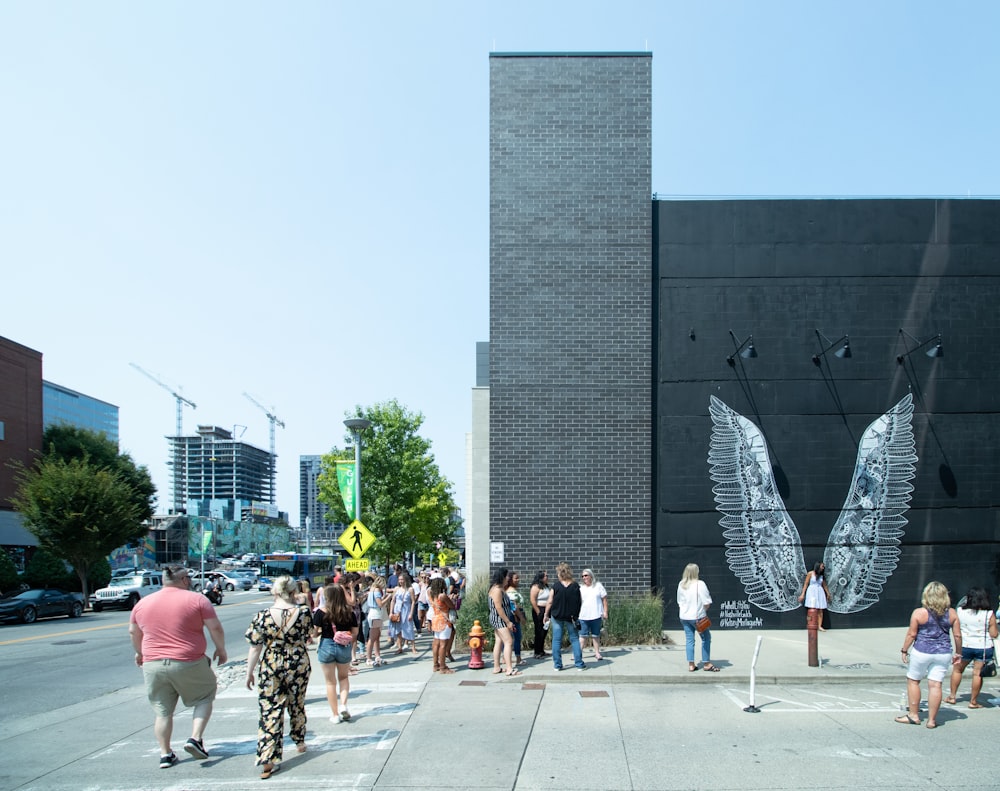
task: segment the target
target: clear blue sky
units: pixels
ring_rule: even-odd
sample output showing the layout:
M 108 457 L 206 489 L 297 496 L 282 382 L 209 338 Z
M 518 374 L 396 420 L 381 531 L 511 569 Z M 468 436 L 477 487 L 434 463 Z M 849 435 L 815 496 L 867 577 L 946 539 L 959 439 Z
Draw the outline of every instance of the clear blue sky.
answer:
M 488 339 L 488 58 L 490 51 L 649 51 L 653 53 L 653 191 L 671 196 L 1000 195 L 998 101 L 1000 6 L 993 2 L 721 2 L 255 2 L 52 2 L 4 0 L 0 4 L 0 209 L 1 335 L 43 352 L 45 378 L 120 406 L 122 448 L 151 470 L 164 511 L 169 502 L 166 436 L 175 430 L 175 401 L 127 365 L 134 361 L 182 390 L 199 408 L 184 414 L 187 434 L 199 423 L 248 426 L 244 440 L 268 448 L 268 419 L 241 395 L 248 390 L 287 423 L 277 430 L 278 504 L 298 524 L 298 457 L 344 444 L 344 411 L 393 397 L 427 417 L 423 432 L 465 508 L 465 435 L 469 431 L 476 341 Z

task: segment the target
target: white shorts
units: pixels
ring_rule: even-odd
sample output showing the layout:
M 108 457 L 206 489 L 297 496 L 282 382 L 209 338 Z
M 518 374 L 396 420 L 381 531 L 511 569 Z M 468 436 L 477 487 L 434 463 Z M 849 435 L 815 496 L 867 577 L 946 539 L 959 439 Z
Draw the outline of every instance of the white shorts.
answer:
M 366 618 L 370 626 L 377 623 L 381 624 L 381 621 L 385 620 L 384 614 L 380 608 L 370 608 L 366 616 Z
M 446 640 L 450 638 L 452 631 L 450 626 L 440 631 L 435 631 L 433 634 L 434 639 L 442 640 Z
M 911 680 L 920 681 L 926 677 L 929 681 L 942 682 L 950 672 L 953 656 L 949 653 L 944 654 L 940 653 L 929 654 L 911 648 L 906 677 Z

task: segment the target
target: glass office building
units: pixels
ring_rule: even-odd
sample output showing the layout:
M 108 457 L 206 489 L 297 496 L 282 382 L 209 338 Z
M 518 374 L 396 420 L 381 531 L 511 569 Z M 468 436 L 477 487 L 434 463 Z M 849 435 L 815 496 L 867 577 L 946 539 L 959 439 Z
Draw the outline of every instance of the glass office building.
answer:
M 114 405 L 83 394 L 66 387 L 42 380 L 43 424 L 46 429 L 51 426 L 65 424 L 80 428 L 104 433 L 117 446 L 119 442 L 119 408 Z

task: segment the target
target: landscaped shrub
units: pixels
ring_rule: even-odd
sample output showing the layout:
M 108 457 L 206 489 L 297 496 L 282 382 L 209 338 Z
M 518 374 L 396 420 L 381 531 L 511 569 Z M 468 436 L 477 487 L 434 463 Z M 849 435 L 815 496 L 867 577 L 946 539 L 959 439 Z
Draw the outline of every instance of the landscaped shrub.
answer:
M 609 617 L 605 623 L 601 639 L 602 645 L 642 645 L 662 643 L 663 601 L 659 592 L 648 592 L 637 594 L 619 594 L 611 592 L 608 599 Z M 467 650 L 468 633 L 477 619 L 487 636 L 487 652 L 493 649 L 493 631 L 489 624 L 488 607 L 488 581 L 478 579 L 471 584 L 467 584 L 466 595 L 457 617 L 455 650 Z M 529 653 L 534 643 L 534 630 L 530 610 L 526 612 L 527 623 L 523 625 L 522 646 L 522 656 Z M 526 608 L 530 608 L 529 599 L 529 590 L 522 590 Z

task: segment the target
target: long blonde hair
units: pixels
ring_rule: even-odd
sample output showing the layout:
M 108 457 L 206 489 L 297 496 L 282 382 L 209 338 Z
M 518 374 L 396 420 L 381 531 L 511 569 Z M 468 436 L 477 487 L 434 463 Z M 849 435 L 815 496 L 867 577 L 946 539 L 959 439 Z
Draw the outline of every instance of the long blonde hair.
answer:
M 946 586 L 936 581 L 932 581 L 927 584 L 923 590 L 921 600 L 924 607 L 940 616 L 946 612 L 950 606 L 950 597 Z
M 691 584 L 698 581 L 699 577 L 699 565 L 690 562 L 685 568 L 682 576 L 681 587 L 686 590 Z

